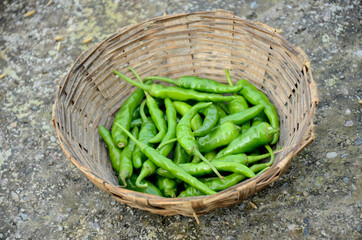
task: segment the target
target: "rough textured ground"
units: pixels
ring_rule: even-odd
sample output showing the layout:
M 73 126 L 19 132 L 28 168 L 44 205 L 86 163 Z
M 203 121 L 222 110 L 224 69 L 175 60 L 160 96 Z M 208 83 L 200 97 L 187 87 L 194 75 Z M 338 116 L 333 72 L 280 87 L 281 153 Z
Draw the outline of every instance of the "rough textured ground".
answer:
M 0 74 L 5 73 L 0 80 L 0 239 L 216 239 L 361 239 L 361 198 L 361 167 L 362 151 L 361 110 L 362 62 L 361 33 L 362 16 L 360 1 L 338 1 L 334 2 L 312 1 L 278 1 L 184 0 L 180 1 L 148 0 L 143 1 L 101 0 L 52 1 L 47 7 L 48 0 L 34 1 L 6 0 L 0 2 Z M 318 84 L 320 101 L 315 118 L 317 139 L 294 159 L 288 172 L 272 186 L 266 188 L 243 203 L 214 211 L 200 218 L 199 226 L 193 219 L 180 216 L 166 217 L 156 215 L 120 204 L 96 187 L 68 161 L 59 146 L 51 121 L 51 110 L 58 81 L 64 75 L 81 52 L 104 39 L 120 27 L 164 14 L 210 10 L 219 8 L 235 11 L 236 15 L 255 21 L 260 21 L 283 31 L 282 35 L 293 44 L 301 47 L 311 59 L 313 76 Z M 60 47 L 54 39 L 58 36 L 63 36 Z M 90 44 L 81 44 L 88 37 L 94 37 Z M 33 16 L 25 17 L 26 12 L 37 10 Z

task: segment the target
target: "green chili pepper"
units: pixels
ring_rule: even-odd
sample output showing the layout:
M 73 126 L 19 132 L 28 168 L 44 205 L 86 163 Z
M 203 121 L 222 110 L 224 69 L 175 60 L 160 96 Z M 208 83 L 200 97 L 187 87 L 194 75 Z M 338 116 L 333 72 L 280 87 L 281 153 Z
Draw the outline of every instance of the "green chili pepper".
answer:
M 166 113 L 168 121 L 168 130 L 164 138 L 160 144 L 160 147 L 162 144 L 162 147 L 158 148 L 157 149 L 158 152 L 164 156 L 167 156 L 172 150 L 175 142 L 167 143 L 170 139 L 174 139 L 176 136 L 176 124 L 177 126 L 176 117 L 176 111 L 171 100 L 167 98 L 167 99 L 163 100 L 165 101 L 166 109 Z M 142 179 L 155 173 L 157 167 L 154 165 L 152 161 L 148 160 L 146 160 L 143 164 L 138 178 L 135 184 L 139 187 L 147 187 L 147 185 L 144 185 L 140 184 L 140 183 Z
M 149 194 L 159 196 L 163 196 L 160 190 L 154 185 L 150 182 L 144 179 L 140 182 L 143 184 L 147 184 L 147 187 L 145 188 L 138 188 L 135 183 L 137 179 L 138 175 L 134 174 L 129 178 L 131 179 L 127 179 L 126 184 L 127 182 L 126 189 Z
M 251 120 L 255 117 L 261 112 L 263 111 L 264 107 L 264 105 L 257 105 L 252 107 L 233 114 L 232 114 L 220 119 L 220 124 L 222 124 L 228 121 L 238 125 L 242 124 Z
M 227 116 L 227 114 L 220 106 L 216 105 L 215 106 L 219 114 L 219 120 L 222 118 Z
M 262 112 L 256 116 L 252 121 L 252 126 L 254 126 L 262 122 L 268 122 L 268 119 L 264 112 Z
M 132 176 L 133 172 L 133 165 L 132 160 L 133 152 L 135 148 L 135 143 L 131 140 L 129 140 L 127 145 L 123 150 L 121 153 L 120 160 L 120 170 L 118 178 L 123 182 L 124 186 L 126 186 L 127 185 L 126 180 L 130 178 Z M 134 127 L 131 132 L 133 136 L 138 137 L 139 131 L 138 127 Z
M 100 135 L 106 144 L 108 148 L 109 155 L 111 162 L 113 168 L 117 174 L 117 176 L 120 170 L 121 150 L 115 145 L 112 139 L 111 133 L 103 126 L 99 126 L 99 131 Z
M 273 135 L 277 130 L 272 128 L 268 123 L 264 122 L 252 127 L 248 131 L 234 139 L 228 146 L 219 152 L 216 156 L 216 158 L 228 155 L 240 153 L 251 152 L 255 149 L 259 147 L 270 143 L 273 139 Z
M 239 95 L 236 98 L 228 103 L 228 107 L 230 112 L 230 114 L 234 114 L 240 112 L 249 108 L 248 104 L 244 97 L 243 97 Z M 241 134 L 242 133 L 243 133 L 249 129 L 250 127 L 250 121 L 246 121 L 246 122 L 242 124 Z M 228 69 L 225 69 L 226 76 L 229 84 L 231 86 L 233 86 L 233 83 L 230 76 L 229 71 Z M 235 93 L 234 95 L 236 95 Z
M 143 101 L 141 105 L 141 111 L 140 109 L 141 116 L 143 120 L 143 124 L 142 125 L 139 133 L 138 140 L 142 142 L 151 146 L 153 145 L 148 141 L 151 139 L 155 136 L 156 136 L 157 132 L 156 127 L 153 122 L 149 122 L 147 117 L 145 116 L 144 112 L 144 108 L 146 101 Z M 133 163 L 134 167 L 138 169 L 142 166 L 143 161 L 145 161 L 146 157 L 142 152 L 140 148 L 136 147 L 133 153 Z
M 270 157 L 270 153 L 268 153 L 260 155 L 252 156 L 241 153 L 242 154 L 227 155 L 222 157 L 216 158 L 214 158 L 211 162 L 219 161 L 222 162 L 234 162 L 246 165 L 252 164 L 256 162 L 264 159 Z
M 135 118 L 137 119 L 133 119 L 131 123 L 131 128 L 137 127 L 141 126 L 143 122 L 141 118 Z
M 193 186 L 204 192 L 206 194 L 210 195 L 216 192 L 207 187 L 201 182 L 196 178 L 187 173 L 187 172 L 173 162 L 173 161 L 162 155 L 153 148 L 145 144 L 138 140 L 126 129 L 119 125 L 119 126 L 136 144 L 147 157 L 158 167 L 170 172 L 173 176 L 187 183 L 191 186 Z
M 193 132 L 194 136 L 200 137 L 203 136 L 207 135 L 217 123 L 219 119 L 219 113 L 217 109 L 214 104 L 213 104 L 208 107 L 201 110 L 200 111 L 205 117 L 202 125 L 197 130 Z
M 218 94 L 213 93 L 209 93 L 199 92 L 189 89 L 185 89 L 177 87 L 170 86 L 166 87 L 160 84 L 154 84 L 150 86 L 145 84 L 140 83 L 131 79 L 115 70 L 112 71 L 126 81 L 148 92 L 151 96 L 164 99 L 169 98 L 172 100 L 181 101 L 194 100 L 199 101 L 226 102 L 230 101 L 236 97 L 232 96 L 226 96 Z
M 216 102 L 215 105 L 219 106 L 219 108 L 223 110 L 228 116 L 230 113 L 228 106 L 225 102 Z M 233 98 L 236 99 L 238 97 L 240 97 L 238 96 L 234 93 L 233 96 L 237 96 L 237 97 Z M 230 101 L 231 102 L 234 100 Z
M 210 161 L 214 159 L 217 153 L 216 151 L 212 151 L 210 152 L 209 152 L 204 155 L 206 159 L 208 159 Z
M 202 109 L 207 107 L 213 103 L 209 102 L 200 102 L 195 105 L 189 110 L 184 115 L 179 122 L 176 128 L 176 134 L 178 141 L 188 154 L 190 154 L 198 156 L 203 161 L 207 163 L 215 173 L 218 177 L 223 178 L 220 174 L 206 158 L 202 155 L 198 149 L 198 146 L 195 138 L 191 130 L 191 121 L 192 119 L 198 111 Z
M 274 105 L 273 105 L 265 94 L 259 90 L 253 85 L 246 80 L 242 79 L 237 82 L 237 85 L 244 87 L 240 90 L 240 94 L 244 96 L 245 97 L 247 101 L 254 105 L 258 105 L 261 104 L 265 106 L 264 111 L 266 115 L 269 120 L 270 124 L 274 129 L 278 129 L 278 131 L 274 132 L 273 140 L 272 140 L 271 144 L 275 144 L 278 140 L 279 136 L 279 120 L 277 112 Z
M 159 168 L 156 170 L 156 174 L 163 177 L 171 179 L 176 179 L 176 178 L 173 174 L 166 170 L 161 168 Z
M 237 137 L 239 136 L 239 132 L 235 124 L 234 124 L 230 122 L 226 122 L 214 129 L 207 135 L 198 139 L 197 143 L 201 152 L 209 152 L 217 148 L 227 145 Z
M 170 83 L 183 88 L 196 90 L 201 92 L 218 93 L 233 93 L 238 91 L 242 88 L 239 86 L 229 86 L 214 80 L 196 77 L 194 76 L 185 76 L 181 77 L 176 80 L 164 77 L 154 76 L 149 76 L 151 77 L 146 77 L 145 80 L 158 80 Z
M 177 101 L 173 101 L 173 103 L 178 114 L 179 114 L 182 116 L 189 110 L 193 107 L 184 102 Z M 197 113 L 194 118 L 193 118 L 191 122 L 191 126 L 193 130 L 194 131 L 195 131 L 201 127 L 203 122 L 201 116 Z
M 157 176 L 157 180 L 156 184 L 165 197 L 172 197 L 172 198 L 176 197 L 177 189 L 177 185 L 175 180 L 167 178 L 161 176 Z
M 191 163 L 197 163 L 201 162 L 201 160 L 199 156 L 198 155 L 194 155 L 191 161 Z
M 245 176 L 250 178 L 255 176 L 255 174 L 246 166 L 242 164 L 233 162 L 212 161 L 214 167 L 220 171 L 224 171 L 235 172 L 245 175 Z M 210 166 L 203 162 L 201 162 L 196 164 L 192 163 L 180 164 L 179 166 L 185 170 L 185 171 L 193 176 L 201 176 L 209 174 L 213 172 Z
M 176 144 L 176 145 L 173 156 L 173 159 L 174 163 L 178 164 L 185 163 L 189 163 L 191 160 L 191 156 L 183 149 L 179 143 L 178 141 Z
M 163 111 L 160 110 L 155 99 L 151 96 L 145 91 L 146 101 L 151 117 L 159 132 L 158 132 L 156 136 L 149 140 L 150 143 L 157 143 L 161 142 L 165 135 L 167 130 L 167 127 Z M 128 69 L 132 71 L 140 83 L 144 84 L 143 83 L 140 77 L 136 71 L 132 68 L 130 66 Z
M 145 188 L 147 187 L 147 183 L 142 184 L 141 181 L 145 178 L 151 175 L 155 172 L 157 168 L 153 163 L 152 161 L 148 159 L 142 165 L 142 167 L 139 175 L 136 181 L 136 186 L 139 188 Z
M 225 176 L 223 180 L 219 179 L 214 179 L 210 181 L 204 182 L 208 187 L 215 191 L 221 191 L 226 189 L 235 185 L 246 178 L 246 176 L 242 174 L 236 173 L 234 173 L 227 176 Z M 267 163 L 256 164 L 250 167 L 250 170 L 254 173 L 256 173 L 262 171 L 270 166 L 271 166 L 274 161 L 274 155 L 270 148 L 266 146 L 265 146 L 268 150 L 271 157 L 270 161 Z M 202 192 L 197 189 L 190 186 L 180 193 L 178 197 L 186 197 L 199 196 L 204 195 L 203 192 Z M 199 180 L 202 181 L 202 179 Z
M 134 93 L 131 94 L 129 98 L 125 101 L 116 115 L 112 126 L 112 130 L 111 130 L 113 142 L 120 148 L 122 148 L 126 146 L 128 141 L 128 137 L 121 131 L 120 130 L 115 123 L 117 123 L 122 126 L 129 130 L 131 125 L 132 119 L 133 114 L 136 108 L 141 102 L 145 96 L 143 91 L 141 89 L 137 89 Z M 149 81 L 145 83 L 147 87 L 148 85 L 146 84 L 151 84 L 152 82 L 153 81 Z

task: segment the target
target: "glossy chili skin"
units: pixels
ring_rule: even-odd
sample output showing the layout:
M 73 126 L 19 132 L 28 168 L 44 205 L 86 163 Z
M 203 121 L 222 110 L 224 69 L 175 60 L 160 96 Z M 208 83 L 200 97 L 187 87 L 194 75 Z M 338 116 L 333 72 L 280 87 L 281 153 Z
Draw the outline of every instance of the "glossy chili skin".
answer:
M 165 197 L 172 197 L 172 198 L 176 197 L 177 191 L 177 185 L 175 180 L 173 179 L 166 178 L 161 176 L 157 176 L 157 179 L 156 184 Z
M 256 117 L 259 113 L 263 111 L 264 107 L 265 106 L 260 104 L 247 109 L 241 111 L 236 113 L 234 113 L 225 117 L 220 119 L 220 124 L 222 124 L 228 121 L 233 123 L 237 125 L 240 125 L 251 120 Z
M 178 114 L 179 114 L 182 116 L 189 110 L 193 107 L 192 106 L 184 102 L 178 101 L 173 101 L 174 106 Z M 197 113 L 194 117 L 191 122 L 191 126 L 193 130 L 194 131 L 195 131 L 201 127 L 203 123 L 201 116 Z
M 132 176 L 133 172 L 133 164 L 132 160 L 133 152 L 135 148 L 135 143 L 131 140 L 129 140 L 127 146 L 122 150 L 121 155 L 120 166 L 120 170 L 118 178 L 122 181 L 124 185 L 122 186 L 126 186 L 126 180 L 130 178 Z M 131 132 L 133 136 L 138 137 L 139 132 L 139 128 L 138 127 L 134 127 Z
M 217 154 L 216 158 L 228 155 L 234 154 L 251 152 L 255 149 L 261 146 L 268 144 L 272 141 L 274 133 L 278 130 L 273 129 L 267 122 L 263 122 L 259 124 L 250 128 L 248 131 L 234 139 L 227 147 L 223 149 Z
M 181 146 L 177 141 L 174 151 L 173 158 L 174 163 L 178 164 L 185 163 L 189 163 L 191 161 L 191 157 L 193 157 L 187 153 Z
M 219 115 L 219 120 L 222 118 L 227 116 L 227 114 L 220 106 L 216 105 L 215 106 L 218 111 Z
M 147 104 L 151 117 L 159 132 L 158 132 L 156 136 L 149 140 L 151 144 L 152 143 L 157 143 L 161 142 L 165 135 L 167 130 L 167 126 L 164 115 L 163 111 L 159 109 L 159 108 L 155 99 L 147 93 L 146 94 Z
M 204 155 L 206 159 L 209 159 L 207 160 L 212 161 L 215 157 L 217 153 L 216 151 L 211 151 L 209 152 Z
M 207 135 L 198 139 L 197 142 L 199 149 L 202 152 L 209 152 L 217 148 L 227 145 L 237 137 L 239 136 L 239 132 L 238 129 L 235 124 L 234 124 L 230 122 L 226 122 L 214 129 Z
M 228 103 L 228 106 L 230 114 L 232 114 L 240 112 L 249 108 L 248 104 L 244 97 L 237 95 L 237 97 L 233 100 Z M 250 121 L 246 121 L 246 122 L 242 124 L 241 129 L 241 133 L 243 133 L 249 129 L 250 127 Z M 233 86 L 233 83 L 230 76 L 229 71 L 228 69 L 225 69 L 226 76 L 229 84 L 231 86 Z
M 116 115 L 113 123 L 111 132 L 113 141 L 119 148 L 122 148 L 126 146 L 128 142 L 128 138 L 119 128 L 115 123 L 117 123 L 122 126 L 129 130 L 131 126 L 132 118 L 133 115 L 136 108 L 141 102 L 145 96 L 143 91 L 141 89 L 137 89 L 134 93 L 132 93 L 128 99 L 123 103 Z M 150 84 L 153 82 L 151 81 L 147 81 L 145 85 L 150 86 L 146 84 Z
M 166 142 L 171 139 L 174 139 L 176 136 L 176 124 L 177 126 L 176 118 L 176 114 L 177 114 L 172 102 L 170 99 L 165 99 L 166 113 L 168 124 L 167 132 L 165 136 L 160 144 L 162 144 Z M 148 160 L 146 160 L 143 164 L 140 173 L 136 182 L 137 187 L 147 187 L 147 186 L 140 183 L 142 179 L 151 175 L 155 173 L 157 167 L 153 163 L 152 161 Z M 172 151 L 174 144 L 174 143 L 175 142 L 165 145 L 159 149 L 157 149 L 158 152 L 164 156 L 166 156 Z
M 200 190 L 206 194 L 210 195 L 216 192 L 210 189 L 196 178 L 189 174 L 184 170 L 173 162 L 173 161 L 162 155 L 155 149 L 145 144 L 133 137 L 131 133 L 121 126 L 119 126 L 136 144 L 147 157 L 158 167 L 170 172 L 173 176 L 179 179 Z
M 204 109 L 200 110 L 200 114 L 201 112 L 205 117 L 202 124 L 197 130 L 193 132 L 194 136 L 199 137 L 201 137 L 207 135 L 213 128 L 218 122 L 219 118 L 219 113 L 217 109 L 214 104 L 213 104 L 208 107 Z
M 118 72 L 115 69 L 113 72 L 119 76 L 126 81 L 148 92 L 152 96 L 158 98 L 163 98 L 161 99 L 169 98 L 175 101 L 180 101 L 195 100 L 201 102 L 205 101 L 218 102 L 227 102 L 232 100 L 235 96 L 225 96 L 220 94 L 212 93 L 198 92 L 194 90 L 190 89 L 185 89 L 178 87 L 170 86 L 166 87 L 160 84 L 152 84 L 151 86 L 137 82 Z
M 151 175 L 155 172 L 157 168 L 153 163 L 152 161 L 148 159 L 142 165 L 142 167 L 139 175 L 136 181 L 136 186 L 139 188 L 145 188 L 147 187 L 147 183 L 141 183 L 143 179 Z
M 243 153 L 239 154 L 236 154 L 228 155 L 217 158 L 212 159 L 212 162 L 216 161 L 227 162 L 234 162 L 239 163 L 245 165 L 253 164 L 256 162 L 264 159 L 270 157 L 270 153 L 268 153 L 260 155 L 250 156 L 252 155 L 247 155 Z
M 113 168 L 117 174 L 117 176 L 120 170 L 121 152 L 121 151 L 114 143 L 112 139 L 112 137 L 110 131 L 103 126 L 99 126 L 99 131 L 100 135 L 106 144 L 108 148 L 109 155 L 111 162 Z
M 194 76 L 183 76 L 179 78 L 176 80 L 168 78 L 156 76 L 149 76 L 151 77 L 146 77 L 145 80 L 158 80 L 166 82 L 171 83 L 179 87 L 187 89 L 191 89 L 196 90 L 201 92 L 216 93 L 232 93 L 237 92 L 242 88 L 239 86 L 229 86 L 214 80 L 202 78 Z
M 237 173 L 245 175 L 247 177 L 254 177 L 255 175 L 248 167 L 240 163 L 230 162 L 212 161 L 214 167 L 220 171 L 237 172 Z M 199 162 L 201 163 L 193 164 L 195 163 L 180 164 L 179 166 L 185 170 L 185 171 L 193 176 L 203 176 L 212 173 L 213 171 L 209 165 L 203 162 Z
M 225 176 L 223 180 L 219 179 L 216 178 L 210 181 L 204 182 L 206 186 L 207 186 L 211 189 L 217 192 L 220 191 L 224 190 L 237 184 L 246 178 L 246 176 L 242 174 L 236 173 L 234 173 L 227 176 Z M 270 149 L 269 148 L 269 153 L 271 156 L 270 162 L 266 163 L 255 164 L 249 168 L 254 173 L 256 173 L 262 171 L 266 169 L 273 164 L 274 160 L 274 155 Z M 190 186 L 180 193 L 178 197 L 185 197 L 200 196 L 205 195 L 200 191 Z
M 138 138 L 138 140 L 145 144 L 152 145 L 149 141 L 151 139 L 155 136 L 156 136 L 157 132 L 156 127 L 153 122 L 148 121 L 148 119 L 145 115 L 144 112 L 145 100 L 141 105 L 141 111 L 140 109 L 142 120 L 143 118 L 143 123 L 140 130 Z M 136 169 L 140 168 L 142 167 L 142 163 L 146 160 L 146 156 L 144 155 L 139 147 L 136 147 L 133 153 L 133 164 Z
M 258 105 L 260 104 L 264 105 L 264 112 L 266 115 L 272 127 L 279 130 L 279 119 L 275 106 L 273 105 L 265 94 L 259 90 L 253 85 L 246 80 L 242 79 L 237 82 L 237 85 L 242 86 L 242 88 L 239 93 L 245 97 L 247 101 L 254 105 Z M 279 131 L 277 131 L 276 133 L 275 131 L 271 144 L 275 144 L 278 141 L 279 137 Z
M 136 185 L 136 181 L 138 176 L 135 174 L 134 174 L 125 182 L 127 183 L 126 188 L 127 189 L 135 191 L 149 194 L 159 196 L 163 196 L 161 192 L 155 185 L 148 181 L 144 179 L 140 182 L 143 184 L 147 184 L 147 187 L 145 188 L 138 188 Z

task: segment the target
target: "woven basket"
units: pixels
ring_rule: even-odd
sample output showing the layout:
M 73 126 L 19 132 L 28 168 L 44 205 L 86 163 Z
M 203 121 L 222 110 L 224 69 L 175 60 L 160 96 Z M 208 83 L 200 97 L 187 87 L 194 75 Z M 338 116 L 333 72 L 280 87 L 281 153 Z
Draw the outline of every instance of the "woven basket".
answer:
M 310 68 L 310 63 L 305 53 L 299 48 L 293 46 L 278 34 L 278 30 L 257 22 L 250 22 L 237 17 L 231 12 L 220 10 L 213 12 L 201 12 L 163 16 L 125 27 L 79 57 L 67 75 L 61 79 L 53 108 L 53 123 L 60 141 L 60 146 L 72 163 L 92 181 L 97 187 L 110 194 L 117 200 L 128 205 L 162 215 L 174 215 L 178 214 L 197 217 L 214 209 L 238 203 L 242 201 L 278 179 L 287 169 L 295 155 L 314 140 L 313 115 L 318 101 L 317 90 Z M 276 106 L 280 119 L 280 139 L 278 144 L 285 150 L 276 155 L 275 163 L 270 169 L 260 176 L 250 179 L 214 195 L 189 198 L 164 198 L 132 191 L 120 187 L 109 161 L 106 148 L 98 133 L 98 126 L 103 125 L 110 129 L 115 115 L 124 101 L 136 88 L 112 74 L 113 68 L 133 78 L 128 66 L 133 67 L 143 77 L 154 75 L 176 78 L 185 75 L 193 75 L 217 80 L 226 83 L 225 68 L 230 69 L 231 78 L 235 81 L 242 78 L 247 79 L 263 91 Z

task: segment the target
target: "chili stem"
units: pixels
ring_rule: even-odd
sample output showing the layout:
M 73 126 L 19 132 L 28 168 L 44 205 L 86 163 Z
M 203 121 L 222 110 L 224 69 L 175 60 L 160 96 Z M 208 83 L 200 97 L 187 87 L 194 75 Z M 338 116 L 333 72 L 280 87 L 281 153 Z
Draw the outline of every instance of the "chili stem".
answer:
M 163 143 L 159 144 L 157 148 L 155 149 L 158 150 L 165 146 L 166 145 L 167 145 L 176 141 L 177 141 L 177 138 L 172 138 L 174 139 L 171 139 L 167 141 L 166 141 Z
M 204 157 L 197 149 L 193 149 L 195 150 L 193 151 L 195 155 L 201 158 L 201 160 L 202 160 L 207 164 L 210 166 L 213 171 L 220 179 L 224 179 L 224 178 L 218 171 L 211 162 Z
M 227 80 L 230 86 L 234 86 L 234 85 L 231 78 L 229 74 L 229 69 L 225 69 L 225 73 L 226 73 Z
M 159 80 L 161 81 L 170 83 L 175 85 L 178 86 L 180 85 L 177 80 L 172 79 L 164 77 L 156 76 L 150 76 L 148 77 L 147 77 L 143 80 Z
M 138 82 L 133 80 L 126 76 L 115 70 L 113 70 L 113 73 L 119 76 L 129 83 L 145 91 L 149 91 L 151 90 L 151 86 L 141 83 Z

